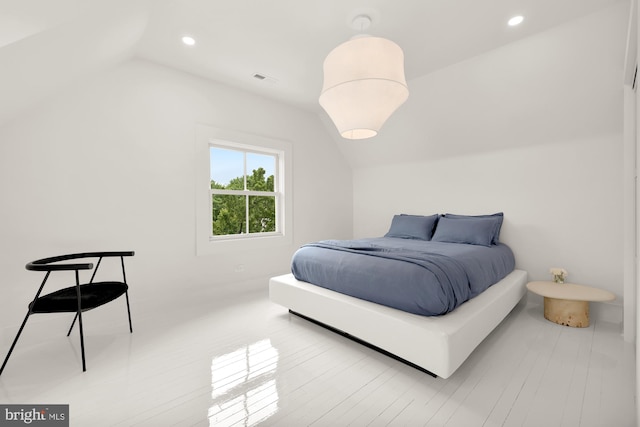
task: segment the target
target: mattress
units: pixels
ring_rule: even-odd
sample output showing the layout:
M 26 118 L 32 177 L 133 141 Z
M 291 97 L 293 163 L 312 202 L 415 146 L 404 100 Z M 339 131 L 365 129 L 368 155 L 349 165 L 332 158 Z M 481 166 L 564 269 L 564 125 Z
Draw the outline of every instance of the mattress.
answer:
M 383 237 L 355 240 L 326 240 L 303 246 L 294 255 L 292 261 L 292 273 L 296 279 L 351 296 L 411 313 L 429 316 L 442 315 L 450 312 L 468 300 L 477 296 L 509 274 L 515 267 L 514 255 L 509 247 L 501 243 L 489 246 Z

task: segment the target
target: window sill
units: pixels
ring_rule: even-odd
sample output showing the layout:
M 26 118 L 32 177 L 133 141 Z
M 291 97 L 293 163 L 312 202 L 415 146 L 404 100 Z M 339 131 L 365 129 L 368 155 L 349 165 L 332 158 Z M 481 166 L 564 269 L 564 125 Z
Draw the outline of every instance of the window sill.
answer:
M 198 239 L 196 251 L 198 256 L 202 256 L 239 251 L 256 250 L 267 250 L 271 248 L 288 245 L 292 245 L 292 238 L 280 233 L 271 233 L 265 236 L 238 237 L 234 238 L 220 237 Z

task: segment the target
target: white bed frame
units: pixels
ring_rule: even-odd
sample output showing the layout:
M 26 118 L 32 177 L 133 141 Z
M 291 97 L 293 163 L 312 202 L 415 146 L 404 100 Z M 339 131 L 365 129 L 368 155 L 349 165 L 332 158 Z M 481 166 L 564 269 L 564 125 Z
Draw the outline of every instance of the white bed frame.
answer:
M 515 270 L 506 277 L 476 297 L 443 316 L 434 317 L 420 316 L 352 297 L 298 280 L 289 274 L 271 278 L 269 284 L 270 299 L 293 312 L 335 330 L 363 343 L 377 348 L 418 368 L 443 378 L 449 378 L 480 343 L 506 316 L 526 293 L 527 272 L 520 270 Z

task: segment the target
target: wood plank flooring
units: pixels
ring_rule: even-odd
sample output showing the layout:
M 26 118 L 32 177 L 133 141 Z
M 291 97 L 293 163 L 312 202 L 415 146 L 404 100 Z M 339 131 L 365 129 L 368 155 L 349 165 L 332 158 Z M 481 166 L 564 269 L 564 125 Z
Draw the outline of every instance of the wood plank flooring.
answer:
M 574 426 L 615 427 L 635 426 L 635 355 L 633 345 L 623 342 L 620 324 L 595 320 L 588 329 L 568 328 L 545 321 L 538 303 L 521 303 L 449 379 L 434 378 L 296 316 L 268 300 L 265 280 L 262 288 L 222 298 L 214 292 L 203 292 L 195 298 L 147 303 L 132 301 L 134 333 L 129 335 L 123 308 L 114 303 L 84 315 L 88 371 L 82 374 L 77 331 L 66 339 L 67 316 L 29 323 L 0 380 L 0 403 L 70 404 L 71 426 L 350 426 Z M 0 337 L 0 356 L 4 357 L 16 328 L 4 328 Z

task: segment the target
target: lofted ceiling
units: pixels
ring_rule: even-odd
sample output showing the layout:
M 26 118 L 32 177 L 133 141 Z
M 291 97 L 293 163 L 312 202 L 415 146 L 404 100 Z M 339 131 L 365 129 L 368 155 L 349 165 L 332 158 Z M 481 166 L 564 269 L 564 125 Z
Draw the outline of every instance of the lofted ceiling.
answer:
M 4 93 L 0 108 L 0 124 L 17 108 L 23 107 L 84 74 L 132 57 L 138 57 L 272 98 L 312 111 L 320 111 L 317 100 L 322 84 L 322 63 L 328 51 L 357 33 L 349 24 L 357 14 L 368 14 L 374 21 L 366 33 L 391 39 L 404 49 L 407 81 L 418 77 L 619 2 L 623 0 L 301 0 L 55 0 L 0 0 L 0 92 Z M 520 14 L 526 18 L 519 27 L 507 27 L 508 18 Z M 190 47 L 183 45 L 180 39 L 185 34 L 193 36 L 197 43 Z M 268 77 L 262 80 L 255 78 L 255 73 Z
M 349 26 L 353 17 L 359 14 L 368 14 L 374 21 L 366 33 L 391 39 L 403 48 L 405 55 L 405 68 L 407 80 L 417 77 L 592 12 L 616 2 L 616 0 L 328 0 L 319 1 L 298 0 L 159 0 L 152 3 L 149 22 L 136 50 L 139 56 L 198 75 L 255 92 L 306 108 L 318 108 L 317 99 L 322 86 L 322 65 L 325 57 L 334 47 L 358 33 Z M 515 15 L 523 15 L 526 20 L 518 27 L 507 27 L 507 20 Z M 182 34 L 192 35 L 197 41 L 195 46 L 188 48 L 179 41 Z M 263 80 L 253 78 L 256 73 L 269 77 Z

